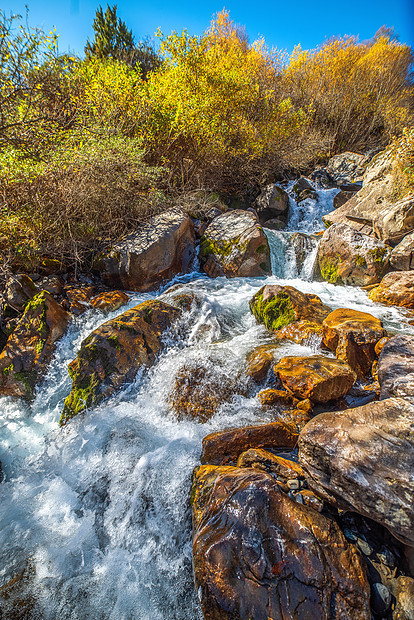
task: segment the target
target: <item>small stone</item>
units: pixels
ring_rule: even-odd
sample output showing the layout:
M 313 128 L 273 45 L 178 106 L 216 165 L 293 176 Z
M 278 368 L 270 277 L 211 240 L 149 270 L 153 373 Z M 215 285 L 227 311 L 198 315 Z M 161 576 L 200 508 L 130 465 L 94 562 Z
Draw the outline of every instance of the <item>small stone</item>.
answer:
M 369 556 L 372 554 L 373 550 L 371 546 L 363 539 L 358 537 L 357 541 L 357 545 L 360 550 L 364 555 Z
M 377 557 L 380 562 L 386 566 L 387 566 L 392 568 L 396 566 L 396 559 L 393 553 L 388 548 L 384 547 L 377 553 Z
M 292 479 L 287 481 L 287 484 L 290 490 L 299 490 L 300 486 L 299 480 L 295 479 Z
M 391 606 L 392 600 L 392 596 L 389 590 L 384 584 L 377 582 L 372 585 L 371 592 L 371 607 L 374 612 L 379 615 L 386 614 L 389 610 Z

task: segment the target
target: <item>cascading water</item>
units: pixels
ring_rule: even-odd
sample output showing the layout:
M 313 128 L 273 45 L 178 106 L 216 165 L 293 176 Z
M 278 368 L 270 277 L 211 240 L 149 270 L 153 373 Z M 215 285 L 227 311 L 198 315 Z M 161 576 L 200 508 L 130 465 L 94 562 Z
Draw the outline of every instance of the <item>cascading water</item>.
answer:
M 277 270 L 270 278 L 210 279 L 196 272 L 174 280 L 197 292 L 198 304 L 184 315 L 176 333 L 169 335 L 168 347 L 149 371 L 138 373 L 135 382 L 104 404 L 73 420 L 63 429 L 57 426 L 64 399 L 71 387 L 66 365 L 74 358 L 82 340 L 97 326 L 125 309 L 106 317 L 90 310 L 74 321 L 58 347 L 51 366 L 30 407 L 5 397 L 1 399 L 0 457 L 6 477 L 0 488 L 1 577 L 4 584 L 26 568 L 27 577 L 18 596 L 29 602 L 33 619 L 200 620 L 201 613 L 193 585 L 191 551 L 191 521 L 189 498 L 192 468 L 198 464 L 202 437 L 215 430 L 275 419 L 260 408 L 256 396 L 257 390 L 242 377 L 246 354 L 259 344 L 272 341 L 267 331 L 256 323 L 248 308 L 248 301 L 262 284 L 287 283 L 305 292 L 315 293 L 332 308 L 344 306 L 370 312 L 380 317 L 388 329 L 414 332 L 402 311 L 373 304 L 362 290 L 309 281 L 306 260 L 299 275 L 290 268 Z M 233 394 L 205 425 L 191 419 L 178 421 L 170 409 L 170 398 L 178 370 L 191 363 L 204 365 L 210 375 L 233 380 Z M 275 356 L 279 359 L 287 354 L 306 355 L 317 350 L 317 344 L 309 347 L 280 342 Z M 293 233 L 293 224 L 309 232 L 321 227 L 320 220 L 311 226 L 306 213 L 301 220 L 292 204 L 288 235 Z M 287 249 L 276 249 L 281 233 L 269 233 L 275 265 L 281 265 Z M 312 206 L 314 223 L 328 208 L 334 192 L 326 192 L 324 200 Z M 161 295 L 160 291 L 153 294 L 133 294 L 129 308 L 148 298 Z

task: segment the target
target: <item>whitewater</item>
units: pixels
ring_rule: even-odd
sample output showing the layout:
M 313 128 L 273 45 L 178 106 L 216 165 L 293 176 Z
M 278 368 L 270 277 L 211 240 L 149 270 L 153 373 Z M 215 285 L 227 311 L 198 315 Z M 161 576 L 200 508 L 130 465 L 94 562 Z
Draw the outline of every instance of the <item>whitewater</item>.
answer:
M 202 438 L 213 431 L 274 420 L 274 415 L 262 409 L 256 396 L 260 388 L 249 381 L 243 372 L 247 354 L 258 345 L 273 342 L 271 337 L 249 312 L 248 301 L 263 284 L 288 284 L 307 293 L 316 293 L 330 308 L 346 307 L 368 312 L 381 318 L 390 334 L 400 331 L 414 333 L 406 311 L 373 303 L 361 288 L 336 286 L 311 280 L 318 239 L 313 233 L 322 230 L 321 216 L 332 210 L 336 190 L 318 190 L 318 200 L 307 199 L 298 206 L 291 195 L 289 221 L 286 231 L 266 231 L 272 251 L 272 276 L 265 278 L 210 279 L 199 271 L 178 277 L 155 293 L 131 293 L 130 304 L 107 316 L 92 309 L 73 321 L 67 333 L 59 343 L 48 372 L 30 405 L 5 397 L 0 398 L 0 456 L 5 480 L 0 484 L 0 577 L 2 586 L 24 570 L 27 575 L 21 596 L 33 599 L 32 618 L 87 620 L 201 620 L 202 616 L 194 586 L 192 570 L 190 490 L 192 469 L 199 463 Z M 175 331 L 167 335 L 167 346 L 152 368 L 139 371 L 134 382 L 101 405 L 71 420 L 63 429 L 57 424 L 71 385 L 66 366 L 74 359 L 83 339 L 104 322 L 147 299 L 160 298 L 168 302 L 168 287 L 181 283 L 183 290 L 197 291 L 198 304 L 184 314 Z M 191 363 L 201 363 L 208 368 L 207 376 L 234 378 L 235 393 L 205 425 L 193 420 L 177 421 L 169 403 L 178 370 Z M 320 351 L 317 339 L 307 346 L 284 342 L 277 345 L 275 361 L 287 355 L 307 355 Z M 302 266 L 298 267 L 291 240 L 296 231 L 308 234 L 308 253 Z

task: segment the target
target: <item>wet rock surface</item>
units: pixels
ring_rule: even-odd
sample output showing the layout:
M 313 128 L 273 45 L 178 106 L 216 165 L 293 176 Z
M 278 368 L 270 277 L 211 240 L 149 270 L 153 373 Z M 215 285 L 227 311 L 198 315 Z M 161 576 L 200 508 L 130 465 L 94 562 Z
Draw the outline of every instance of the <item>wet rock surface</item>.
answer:
M 392 248 L 379 241 L 357 231 L 345 224 L 333 224 L 324 233 L 318 248 L 317 259 L 317 266 L 322 279 L 334 284 L 365 286 L 378 283 L 381 279 L 390 269 L 389 259 L 391 255 Z
M 337 358 L 346 361 L 356 373 L 358 378 L 369 375 L 373 362 L 377 357 L 375 346 L 386 334 L 381 321 L 370 314 L 345 308 L 340 308 L 335 310 L 326 317 L 323 323 L 323 334 L 322 343 L 329 349 L 334 352 Z
M 294 501 L 284 493 L 268 473 L 230 467 L 216 467 L 207 465 L 197 469 L 194 475 L 192 495 L 193 519 L 193 551 L 195 580 L 205 618 L 211 620 L 282 618 L 288 619 L 305 618 L 332 620 L 370 620 L 369 588 L 363 564 L 355 546 L 348 543 L 335 523 L 311 508 Z
M 323 304 L 318 296 L 304 293 L 290 286 L 266 285 L 259 290 L 249 302 L 250 309 L 258 322 L 264 324 L 266 328 L 280 339 L 284 338 L 291 339 L 297 342 L 302 342 L 314 334 L 322 334 L 322 321 L 330 313 L 330 308 Z
M 412 500 L 414 496 L 414 406 L 401 398 L 391 398 L 345 411 L 320 414 L 308 423 L 301 433 L 299 440 L 299 459 L 311 488 L 319 495 L 340 508 L 357 512 L 381 523 L 399 540 L 406 544 L 414 546 L 414 505 Z
M 65 401 L 64 409 L 60 421 L 61 425 L 66 423 L 73 417 L 85 409 L 97 404 L 123 386 L 133 381 L 140 367 L 153 365 L 157 354 L 163 347 L 162 335 L 169 329 L 181 313 L 178 309 L 156 300 L 151 300 L 143 303 L 127 311 L 116 318 L 106 322 L 91 333 L 83 342 L 75 360 L 69 366 L 69 373 L 72 380 L 72 389 Z
M 307 357 L 288 356 L 281 359 L 279 363 L 274 367 L 274 371 L 281 381 L 284 388 L 300 399 L 309 399 L 314 402 L 326 403 L 330 400 L 339 398 L 348 393 L 355 381 L 356 375 L 346 362 L 319 355 Z
M 203 438 L 202 447 L 202 452 L 200 458 L 201 463 L 208 463 L 219 465 L 236 464 L 238 457 L 244 452 L 252 448 L 274 449 L 283 448 L 294 448 L 297 442 L 298 436 L 298 432 L 296 426 L 290 422 L 277 421 L 272 423 L 253 426 L 247 426 L 240 428 L 229 429 L 212 433 Z
M 254 213 L 246 211 L 236 210 L 223 214 L 213 220 L 206 230 L 201 240 L 199 254 L 202 266 L 205 272 L 211 277 L 225 276 L 230 277 L 253 277 L 269 275 L 271 271 L 270 256 L 270 248 L 266 237 Z
M 69 320 L 69 315 L 53 298 L 49 293 L 43 291 L 34 297 L 26 306 L 25 310 L 14 331 L 9 338 L 0 356 L 0 394 L 19 397 L 31 398 L 34 394 L 34 389 L 46 370 L 55 349 L 55 344 L 65 333 Z
M 90 306 L 95 309 L 99 310 L 107 314 L 116 310 L 117 310 L 129 302 L 129 296 L 122 291 L 111 291 L 109 292 L 103 292 L 96 296 L 90 299 Z
M 195 236 L 194 229 L 191 219 L 181 209 L 173 208 L 154 217 L 135 232 L 123 239 L 98 261 L 96 268 L 100 271 L 105 282 L 112 287 L 135 291 L 145 291 L 157 288 L 160 284 L 179 273 L 185 273 L 189 268 L 195 253 Z
M 279 216 L 284 215 L 286 221 L 286 217 L 289 205 L 289 196 L 282 188 L 275 184 L 270 184 L 263 189 L 261 193 L 254 202 L 253 206 L 257 213 L 262 224 Z
M 391 397 L 398 397 L 405 398 L 414 403 L 414 336 L 401 334 L 390 338 L 384 345 L 381 352 L 378 365 L 378 380 L 381 387 L 380 398 L 385 399 Z
M 414 309 L 414 271 L 398 271 L 389 273 L 383 278 L 379 284 L 369 292 L 369 298 L 373 301 L 382 303 L 388 305 L 394 305 Z

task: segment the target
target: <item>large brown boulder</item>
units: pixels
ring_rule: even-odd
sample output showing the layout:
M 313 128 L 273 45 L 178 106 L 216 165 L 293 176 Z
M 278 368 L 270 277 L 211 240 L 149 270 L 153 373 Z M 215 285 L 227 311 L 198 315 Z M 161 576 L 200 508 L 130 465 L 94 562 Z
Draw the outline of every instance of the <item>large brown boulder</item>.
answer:
M 282 358 L 278 364 L 274 367 L 274 371 L 281 381 L 284 388 L 294 395 L 298 399 L 309 399 L 314 402 L 324 403 L 341 397 L 348 393 L 355 381 L 356 375 L 346 362 L 321 355 L 316 355 L 308 357 L 300 357 L 290 356 Z
M 238 458 L 240 454 L 252 448 L 260 448 L 274 450 L 281 448 L 294 448 L 296 444 L 298 436 L 298 432 L 295 424 L 289 422 L 277 421 L 272 423 L 224 430 L 212 433 L 203 438 L 202 447 L 202 453 L 200 459 L 201 463 L 208 463 L 217 465 L 236 464 Z
M 121 240 L 116 244 L 96 262 L 95 267 L 102 272 L 102 276 L 108 285 L 112 287 L 136 291 L 145 291 L 155 289 L 162 283 L 177 274 L 187 272 L 195 253 L 195 237 L 194 228 L 190 217 L 178 208 L 173 208 L 152 218 L 135 232 Z
M 369 298 L 373 301 L 382 303 L 388 305 L 394 305 L 414 309 L 414 271 L 398 271 L 389 273 L 383 278 L 379 284 L 369 292 Z
M 378 283 L 390 268 L 389 260 L 392 249 L 380 241 L 359 232 L 344 224 L 334 224 L 325 231 L 318 247 L 317 260 L 317 267 L 322 278 L 331 283 L 349 285 L 364 286 Z
M 304 293 L 290 286 L 266 285 L 259 290 L 252 298 L 249 303 L 252 312 L 258 322 L 264 324 L 268 331 L 273 332 L 279 339 L 288 338 L 301 343 L 312 335 L 322 333 L 322 323 L 324 319 L 330 312 L 330 308 L 324 305 L 318 296 Z
M 24 312 L 14 331 L 7 341 L 6 345 L 0 356 L 0 394 L 28 398 L 33 397 L 34 389 L 37 383 L 43 375 L 54 353 L 56 341 L 62 337 L 66 330 L 69 320 L 69 315 L 54 299 L 49 293 L 43 291 L 38 294 L 27 304 Z
M 169 329 L 180 314 L 180 310 L 157 300 L 151 300 L 142 303 L 127 311 L 116 318 L 106 322 L 91 333 L 82 343 L 76 358 L 69 366 L 69 373 L 72 380 L 72 389 L 66 400 L 60 421 L 61 425 L 65 424 L 73 417 L 85 409 L 97 404 L 123 386 L 133 381 L 139 368 L 152 365 L 158 353 L 163 347 L 162 335 Z
M 296 502 L 286 495 L 268 473 L 241 468 L 202 466 L 195 471 L 192 492 L 193 526 L 193 557 L 195 582 L 205 620 L 262 620 L 267 619 L 370 620 L 369 588 L 362 559 L 356 547 L 348 543 L 335 522 L 312 509 Z
M 92 298 L 89 303 L 92 308 L 99 310 L 106 314 L 117 310 L 129 302 L 129 296 L 125 292 L 121 291 L 111 291 L 109 292 L 103 292 Z
M 341 412 L 323 413 L 312 419 L 301 432 L 299 443 L 299 461 L 305 471 L 309 485 L 319 495 L 343 509 L 358 512 L 384 525 L 394 536 L 407 545 L 414 546 L 414 431 L 413 427 L 414 406 L 401 398 L 391 398 Z
M 206 230 L 200 244 L 200 258 L 204 271 L 211 277 L 223 276 L 230 277 L 253 277 L 269 275 L 271 271 L 270 250 L 267 238 L 254 213 L 247 211 L 235 210 L 223 214 L 213 220 Z
M 366 376 L 370 373 L 373 361 L 378 358 L 374 347 L 381 339 L 386 336 L 386 332 L 381 321 L 370 314 L 350 309 L 340 308 L 335 310 L 326 317 L 323 323 L 323 336 L 322 341 L 325 346 L 335 353 L 336 357 L 347 362 L 356 373 L 358 378 Z
M 399 397 L 406 398 L 414 403 L 414 336 L 400 334 L 389 339 L 385 344 L 381 352 L 378 365 L 378 380 L 381 387 L 380 398 Z

